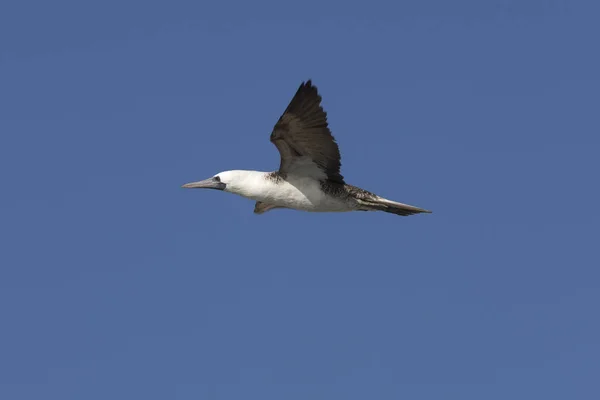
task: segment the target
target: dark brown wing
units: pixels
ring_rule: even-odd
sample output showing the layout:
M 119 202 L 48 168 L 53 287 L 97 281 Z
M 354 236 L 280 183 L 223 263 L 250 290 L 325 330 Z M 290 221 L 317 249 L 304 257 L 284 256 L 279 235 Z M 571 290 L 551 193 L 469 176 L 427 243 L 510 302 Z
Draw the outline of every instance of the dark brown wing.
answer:
M 279 172 L 285 175 L 289 172 L 296 171 L 308 174 L 316 174 L 338 183 L 344 183 L 343 177 L 340 173 L 341 163 L 341 158 L 338 146 L 328 127 L 327 116 L 321 105 L 322 98 L 309 79 L 306 83 L 302 83 L 293 98 L 273 129 L 270 138 L 280 152 L 281 160 Z

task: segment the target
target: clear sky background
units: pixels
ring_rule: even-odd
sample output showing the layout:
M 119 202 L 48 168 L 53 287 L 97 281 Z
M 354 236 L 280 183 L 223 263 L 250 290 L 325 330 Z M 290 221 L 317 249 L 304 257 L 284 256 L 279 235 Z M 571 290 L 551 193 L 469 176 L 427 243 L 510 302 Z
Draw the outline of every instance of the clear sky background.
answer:
M 349 399 L 600 399 L 600 303 L 599 216 L 600 4 L 596 1 L 311 1 L 31 1 L 2 1 L 0 12 L 0 399 L 257 399 L 264 400 Z M 317 86 L 342 153 L 342 171 L 348 182 L 392 199 L 430 209 L 435 213 L 405 218 L 383 213 L 313 214 L 282 209 L 254 216 L 252 201 L 221 192 L 180 189 L 180 185 L 230 169 L 277 170 L 280 156 L 269 140 L 271 129 L 300 84 L 311 77 Z

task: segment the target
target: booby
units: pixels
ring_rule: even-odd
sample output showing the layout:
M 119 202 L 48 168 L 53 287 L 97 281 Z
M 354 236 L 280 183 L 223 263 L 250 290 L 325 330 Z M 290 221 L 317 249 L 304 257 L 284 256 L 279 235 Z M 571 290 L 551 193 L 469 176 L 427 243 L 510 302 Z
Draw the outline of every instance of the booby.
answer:
M 341 162 L 339 147 L 328 126 L 327 115 L 321 104 L 322 99 L 316 87 L 308 80 L 300 85 L 289 104 L 273 128 L 270 139 L 280 153 L 280 169 L 273 172 L 266 172 L 246 170 L 232 170 L 221 172 L 208 179 L 184 184 L 182 188 L 195 188 L 214 189 L 236 194 L 255 201 L 254 213 L 262 214 L 270 210 L 279 208 L 318 212 L 381 211 L 402 216 L 432 212 L 418 207 L 389 200 L 363 189 L 347 184 L 340 172 Z

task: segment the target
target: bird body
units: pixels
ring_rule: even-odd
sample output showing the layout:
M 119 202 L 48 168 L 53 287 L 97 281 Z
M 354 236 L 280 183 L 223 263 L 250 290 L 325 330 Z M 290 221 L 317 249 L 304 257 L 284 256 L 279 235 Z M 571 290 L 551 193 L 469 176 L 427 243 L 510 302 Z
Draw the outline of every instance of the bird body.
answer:
M 205 188 L 222 190 L 256 201 L 254 212 L 260 214 L 276 208 L 283 208 L 315 212 L 382 211 L 404 216 L 420 213 L 429 213 L 430 211 L 383 198 L 363 189 L 347 184 L 340 173 L 341 159 L 338 146 L 329 130 L 326 115 L 321 105 L 321 98 L 313 84 L 309 81 L 302 84 L 285 111 L 280 117 L 271 134 L 271 140 L 280 152 L 280 167 L 278 171 L 268 172 L 241 170 L 224 171 L 208 179 L 183 185 L 186 188 Z
M 356 208 L 354 202 L 349 199 L 333 196 L 323 191 L 321 181 L 308 176 L 289 174 L 285 179 L 274 172 L 267 172 L 236 170 L 232 171 L 226 171 L 219 174 L 221 181 L 232 182 L 225 187 L 224 191 L 233 193 L 258 202 L 276 207 L 318 212 L 334 212 L 351 211 Z

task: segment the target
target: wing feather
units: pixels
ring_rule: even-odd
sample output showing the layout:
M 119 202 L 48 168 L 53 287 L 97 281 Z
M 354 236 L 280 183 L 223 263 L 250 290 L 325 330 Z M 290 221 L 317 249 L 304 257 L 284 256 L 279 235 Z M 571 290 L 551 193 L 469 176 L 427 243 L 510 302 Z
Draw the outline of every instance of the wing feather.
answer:
M 322 99 L 316 87 L 309 81 L 302 83 L 286 109 L 275 125 L 270 137 L 271 142 L 276 146 L 280 153 L 281 159 L 279 172 L 284 175 L 291 172 L 299 172 L 301 169 L 303 174 L 320 176 L 329 180 L 340 183 L 344 183 L 343 177 L 340 173 L 341 165 L 341 158 L 338 146 L 328 127 L 327 115 L 320 103 Z M 312 172 L 307 166 L 307 160 L 313 165 Z

